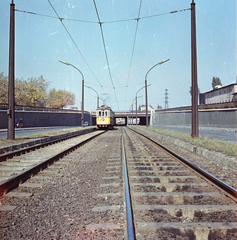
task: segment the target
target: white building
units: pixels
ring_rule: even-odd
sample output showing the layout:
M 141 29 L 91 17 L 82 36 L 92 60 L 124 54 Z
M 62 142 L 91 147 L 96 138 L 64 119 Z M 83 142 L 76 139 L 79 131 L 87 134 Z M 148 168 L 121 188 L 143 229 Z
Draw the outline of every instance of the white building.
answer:
M 145 112 L 146 110 L 146 105 L 142 105 L 138 106 L 140 107 L 140 112 Z M 153 110 L 155 109 L 150 105 L 148 105 L 148 112 L 152 111 Z
M 216 86 L 216 88 L 215 89 L 204 93 L 200 93 L 199 96 L 199 103 L 202 104 L 220 103 L 225 102 L 237 101 L 237 82 L 224 86 Z

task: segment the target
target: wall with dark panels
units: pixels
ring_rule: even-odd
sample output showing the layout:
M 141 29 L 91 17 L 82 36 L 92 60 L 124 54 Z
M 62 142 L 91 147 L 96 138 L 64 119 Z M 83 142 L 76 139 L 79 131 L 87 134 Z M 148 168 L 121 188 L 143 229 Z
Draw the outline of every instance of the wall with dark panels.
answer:
M 37 127 L 56 126 L 80 126 L 81 124 L 81 113 L 68 113 L 46 112 L 38 112 L 26 111 L 22 111 L 18 110 L 20 111 L 15 111 L 15 118 L 19 120 L 21 117 L 23 120 L 23 127 Z M 1 110 L 0 111 L 0 129 L 6 129 L 7 127 L 7 111 Z M 87 111 L 87 113 L 84 113 L 84 121 L 86 121 L 90 122 L 90 115 Z

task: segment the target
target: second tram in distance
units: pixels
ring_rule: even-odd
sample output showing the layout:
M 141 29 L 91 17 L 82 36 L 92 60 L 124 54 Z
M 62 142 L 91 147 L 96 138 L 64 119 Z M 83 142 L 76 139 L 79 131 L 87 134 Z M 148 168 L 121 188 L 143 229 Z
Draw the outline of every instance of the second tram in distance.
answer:
M 114 123 L 114 114 L 111 108 L 107 106 L 103 105 L 97 109 L 96 112 L 96 122 L 97 128 L 102 129 L 113 129 Z

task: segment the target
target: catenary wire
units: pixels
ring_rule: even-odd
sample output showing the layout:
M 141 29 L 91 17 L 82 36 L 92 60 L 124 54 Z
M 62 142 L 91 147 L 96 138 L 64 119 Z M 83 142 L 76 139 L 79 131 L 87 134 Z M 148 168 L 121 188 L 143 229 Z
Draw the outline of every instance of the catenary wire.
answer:
M 72 41 L 76 47 L 78 51 L 90 70 L 97 81 L 102 88 L 104 88 L 103 87 L 97 78 L 78 47 L 71 35 L 66 27 L 63 22 L 63 20 L 74 21 L 82 22 L 87 23 L 95 23 L 100 24 L 101 31 L 103 42 L 106 58 L 110 76 L 111 81 L 115 96 L 116 101 L 118 106 L 118 103 L 115 88 L 112 77 L 109 64 L 107 53 L 105 46 L 104 36 L 103 33 L 102 24 L 129 21 L 137 21 L 137 22 L 134 41 L 133 45 L 132 54 L 129 71 L 127 83 L 126 88 L 126 95 L 127 97 L 127 90 L 130 73 L 132 62 L 135 45 L 138 26 L 139 20 L 144 19 L 156 17 L 169 14 L 172 14 L 189 10 L 191 10 L 191 8 L 177 10 L 165 13 L 157 14 L 149 16 L 140 17 L 140 13 L 141 5 L 142 0 L 140 2 L 140 6 L 139 11 L 138 18 L 134 18 L 118 20 L 101 22 L 99 16 L 97 8 L 95 2 L 95 0 L 93 0 L 94 2 L 99 22 L 84 20 L 65 18 L 61 18 L 56 11 L 50 1 L 51 0 L 48 0 L 50 4 L 57 16 L 57 17 L 44 14 L 41 14 L 33 12 L 15 9 L 15 11 L 19 11 L 20 12 L 29 14 L 42 16 L 52 18 L 59 19 Z M 126 97 L 125 98 L 125 103 L 126 101 Z
M 165 13 L 157 14 L 149 16 L 140 17 L 139 19 L 137 18 L 122 19 L 118 20 L 107 21 L 101 22 L 102 24 L 115 23 L 122 22 L 135 21 L 150 18 L 162 16 L 164 15 L 177 13 L 186 11 L 191 10 L 191 8 L 187 8 L 187 9 L 176 10 Z M 58 19 L 58 17 L 42 14 L 28 11 L 16 9 L 14 10 L 17 11 L 24 13 L 36 15 L 52 18 L 54 18 Z M 98 22 L 85 20 L 78 19 L 66 18 L 59 18 L 65 21 L 75 21 L 89 23 L 94 23 L 98 24 Z
M 80 50 L 76 43 L 69 32 L 62 20 L 64 19 L 60 18 L 57 12 L 50 1 L 50 0 L 47 1 L 50 3 L 50 4 L 55 13 L 65 29 L 71 39 L 78 51 L 88 67 L 95 78 L 101 87 L 103 88 L 102 84 L 100 83 L 98 79 L 95 75 L 88 63 L 83 55 Z
M 22 10 L 16 9 L 14 10 L 16 11 L 29 14 L 41 16 L 51 18 L 57 19 L 60 17 L 57 17 L 49 15 L 37 13 L 29 11 Z M 60 18 L 61 21 L 61 19 L 64 20 L 75 21 L 89 23 L 95 23 L 97 24 L 98 22 L 91 21 L 85 20 L 74 19 L 66 18 Z
M 98 11 L 95 0 L 93 0 L 97 16 L 99 21 L 101 33 L 103 44 L 106 58 L 108 69 L 111 82 L 111 83 L 113 87 L 115 97 L 118 108 L 119 108 L 117 99 L 115 87 L 113 81 L 111 72 L 110 67 L 109 61 L 108 59 L 108 55 L 106 49 L 104 36 L 103 32 L 102 23 L 101 23 Z
M 140 4 L 139 8 L 137 21 L 135 33 L 133 45 L 132 49 L 132 53 L 129 67 L 129 71 L 126 85 L 125 100 L 124 105 L 126 104 L 127 98 L 127 94 L 128 84 L 130 76 L 132 63 L 133 59 L 134 52 L 136 40 L 138 27 L 140 14 L 142 2 L 142 0 L 140 0 Z

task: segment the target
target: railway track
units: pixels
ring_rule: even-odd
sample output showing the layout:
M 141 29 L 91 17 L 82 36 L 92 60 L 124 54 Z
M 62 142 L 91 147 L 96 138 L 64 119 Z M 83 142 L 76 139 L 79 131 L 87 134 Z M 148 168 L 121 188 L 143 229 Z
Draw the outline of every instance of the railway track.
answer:
M 95 131 L 85 134 L 81 135 L 72 137 L 66 137 L 62 138 L 52 141 L 43 143 L 17 150 L 7 153 L 0 155 L 0 195 L 4 194 L 16 187 L 27 179 L 31 177 L 38 172 L 46 168 L 53 163 L 78 147 L 90 140 L 104 132 L 105 131 Z
M 221 185 L 216 185 L 212 182 L 204 177 L 202 172 L 196 172 L 195 168 L 191 168 L 191 162 L 188 167 L 180 158 L 166 151 L 149 140 L 125 128 L 123 136 L 125 144 L 125 154 L 126 158 L 131 200 L 131 207 L 133 215 L 133 223 L 134 235 L 136 239 L 168 239 L 172 238 L 185 239 L 237 239 L 237 218 L 236 189 L 228 188 L 233 190 L 233 195 L 225 188 Z
M 124 127 L 120 127 L 113 131 L 109 131 L 85 145 L 78 151 L 74 151 L 63 158 L 57 155 L 51 147 L 55 147 L 58 151 L 62 152 L 64 147 L 68 149 L 85 140 L 81 139 L 89 135 L 80 136 L 76 144 L 74 138 L 66 141 L 12 158 L 16 163 L 25 156 L 22 162 L 33 161 L 37 154 L 40 158 L 48 153 L 61 159 L 46 171 L 41 172 L 18 188 L 2 197 L 0 204 L 5 210 L 0 222 L 4 227 L 0 232 L 0 236 L 4 239 L 19 239 L 23 236 L 27 239 L 49 239 L 53 238 L 64 239 L 103 239 L 220 239 L 237 239 L 237 210 L 235 190 L 230 187 L 234 192 L 223 190 L 221 185 L 217 186 L 212 182 L 193 169 L 182 161 L 179 156 L 175 156 L 146 138 Z M 18 229 L 28 229 L 23 233 L 19 233 Z M 25 197 L 16 197 L 21 194 L 25 194 Z

